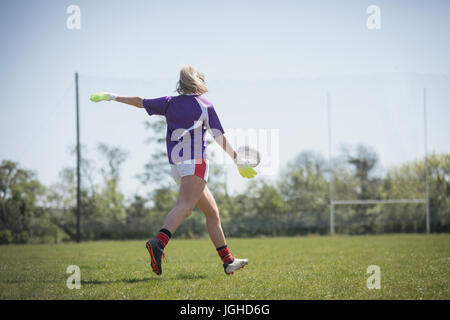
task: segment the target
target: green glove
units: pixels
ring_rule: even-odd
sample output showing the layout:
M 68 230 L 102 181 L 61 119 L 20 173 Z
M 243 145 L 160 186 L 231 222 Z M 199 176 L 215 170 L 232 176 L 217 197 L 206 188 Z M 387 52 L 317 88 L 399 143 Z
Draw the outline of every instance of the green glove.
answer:
M 97 92 L 99 93 L 95 93 L 90 96 L 90 100 L 93 102 L 108 101 L 109 101 L 113 100 L 117 98 L 117 94 L 105 92 Z
M 244 158 L 240 156 L 238 156 L 235 160 L 235 165 L 236 163 L 239 172 L 242 177 L 245 178 L 250 179 L 257 175 L 257 173 L 250 164 L 249 161 Z
M 250 179 L 257 175 L 257 173 L 252 167 L 248 166 L 239 166 L 238 164 L 238 170 L 241 176 L 244 178 Z

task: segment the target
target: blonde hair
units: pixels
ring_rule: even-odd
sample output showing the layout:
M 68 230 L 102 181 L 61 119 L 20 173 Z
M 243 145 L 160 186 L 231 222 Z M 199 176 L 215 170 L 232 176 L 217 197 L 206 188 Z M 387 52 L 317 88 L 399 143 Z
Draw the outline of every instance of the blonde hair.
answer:
M 176 91 L 180 94 L 192 94 L 201 95 L 209 91 L 207 87 L 206 88 L 205 78 L 204 74 L 199 71 L 192 65 L 187 64 L 183 65 L 180 71 L 180 78 L 177 84 Z

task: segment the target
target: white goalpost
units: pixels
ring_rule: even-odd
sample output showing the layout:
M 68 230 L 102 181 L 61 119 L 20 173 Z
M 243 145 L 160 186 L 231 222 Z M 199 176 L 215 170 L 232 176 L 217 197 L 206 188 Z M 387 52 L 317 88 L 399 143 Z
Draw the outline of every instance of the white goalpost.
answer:
M 335 231 L 335 206 L 384 204 L 426 204 L 426 233 L 430 234 L 430 221 L 429 198 L 428 162 L 427 130 L 427 101 L 426 88 L 423 88 L 423 113 L 424 119 L 423 126 L 425 169 L 424 175 L 425 193 L 425 198 L 421 199 L 397 199 L 379 200 L 375 199 L 359 200 L 334 200 L 333 179 L 333 170 L 330 170 L 329 192 L 330 212 L 330 235 L 334 237 Z M 329 91 L 327 94 L 327 105 L 328 127 L 328 161 L 331 169 L 332 161 L 332 138 L 331 99 L 331 95 Z

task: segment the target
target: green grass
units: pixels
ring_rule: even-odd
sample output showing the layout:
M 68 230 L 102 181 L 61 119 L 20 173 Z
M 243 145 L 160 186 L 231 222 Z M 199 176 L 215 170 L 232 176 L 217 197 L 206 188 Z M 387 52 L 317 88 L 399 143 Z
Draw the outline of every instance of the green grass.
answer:
M 231 276 L 226 276 L 214 247 L 208 239 L 188 240 L 172 240 L 165 251 L 169 262 L 163 265 L 163 275 L 159 277 L 150 271 L 148 254 L 144 246 L 146 241 L 108 241 L 53 245 L 22 245 L 0 246 L 0 299 L 7 299 L 450 299 L 450 235 L 389 235 L 383 236 L 359 236 L 274 238 L 229 239 L 228 243 L 234 255 L 250 258 L 250 265 Z M 69 265 L 78 265 L 81 269 L 82 286 L 80 290 L 69 290 L 66 286 L 67 277 L 66 270 Z M 366 285 L 367 277 L 366 270 L 369 265 L 378 265 L 381 269 L 381 290 L 369 290 Z

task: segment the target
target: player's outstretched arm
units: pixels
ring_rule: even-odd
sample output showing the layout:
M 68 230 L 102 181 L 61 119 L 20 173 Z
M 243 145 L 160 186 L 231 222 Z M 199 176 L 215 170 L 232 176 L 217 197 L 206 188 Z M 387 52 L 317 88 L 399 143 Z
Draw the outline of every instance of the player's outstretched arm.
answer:
M 115 98 L 115 101 L 127 104 L 134 106 L 138 108 L 144 108 L 143 103 L 143 98 L 139 97 L 131 97 L 119 96 Z
M 120 96 L 116 94 L 112 93 L 104 92 L 99 92 L 91 95 L 90 100 L 94 102 L 107 101 L 112 101 L 112 100 L 126 104 L 134 106 L 140 108 L 144 108 L 143 103 L 143 99 L 140 97 L 136 97 Z

